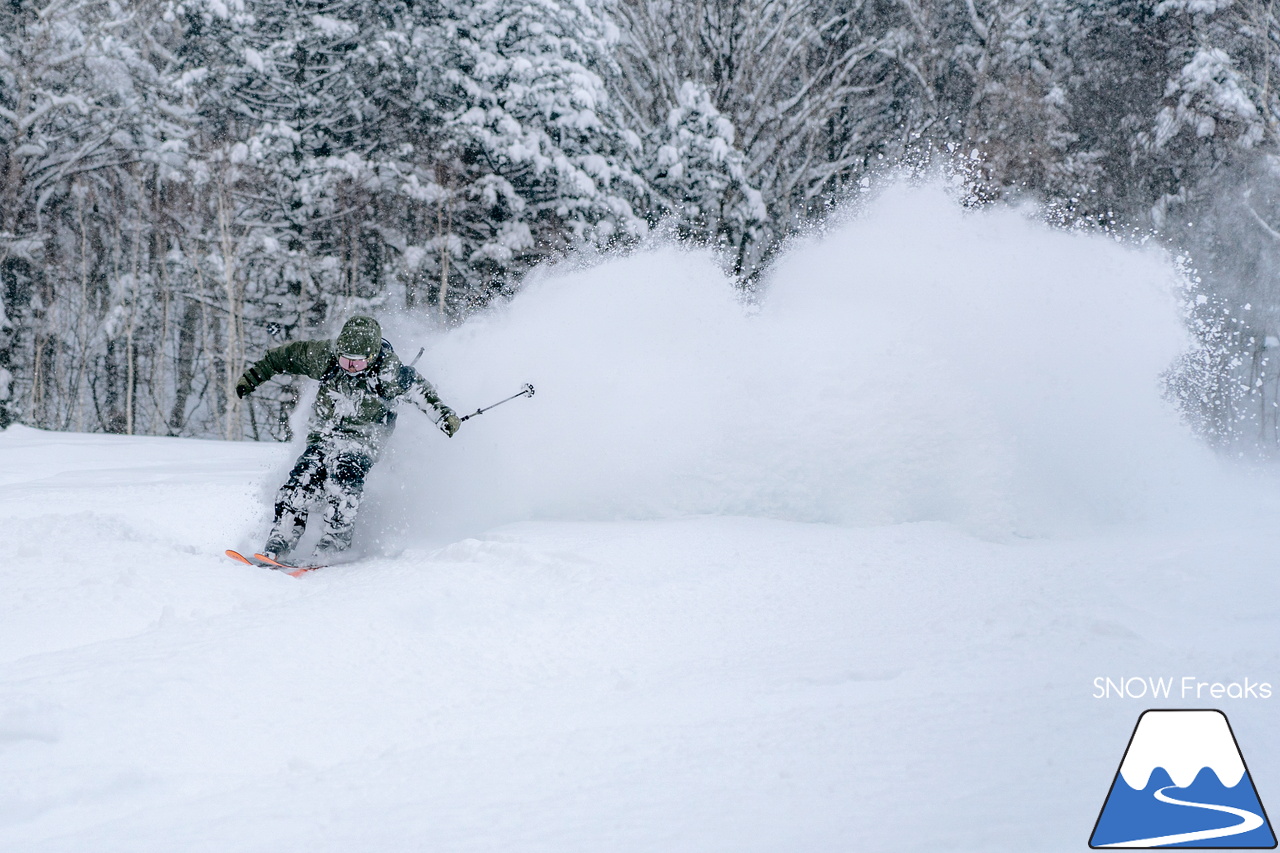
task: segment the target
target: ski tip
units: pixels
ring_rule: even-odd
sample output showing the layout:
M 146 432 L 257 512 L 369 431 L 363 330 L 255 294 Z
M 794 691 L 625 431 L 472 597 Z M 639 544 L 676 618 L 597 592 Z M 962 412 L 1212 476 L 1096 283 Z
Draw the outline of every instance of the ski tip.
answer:
M 236 551 L 234 550 L 228 549 L 224 552 L 228 557 L 244 564 L 253 566 L 256 565 L 253 561 Z

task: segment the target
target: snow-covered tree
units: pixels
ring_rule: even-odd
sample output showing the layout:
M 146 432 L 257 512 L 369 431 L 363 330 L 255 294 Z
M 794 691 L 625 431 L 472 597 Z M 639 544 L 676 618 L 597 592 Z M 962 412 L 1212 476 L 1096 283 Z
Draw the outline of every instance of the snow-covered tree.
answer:
M 717 249 L 731 270 L 749 282 L 791 232 L 816 221 L 881 168 L 940 155 L 965 162 L 981 201 L 1031 195 L 1070 222 L 1152 228 L 1201 267 L 1201 294 L 1239 318 L 1216 365 L 1230 365 L 1228 387 L 1280 387 L 1269 341 L 1280 333 L 1280 104 L 1275 93 L 1280 28 L 1270 0 L 829 0 L 702 0 L 100 0 L 0 4 L 0 424 L 16 420 L 47 427 L 283 438 L 297 390 L 274 383 L 243 404 L 231 391 L 246 359 L 284 338 L 325 333 L 353 310 L 426 310 L 450 321 L 514 288 L 533 263 L 578 248 L 623 246 L 663 222 L 681 239 Z M 1258 408 L 1269 398 L 1250 390 L 1239 405 Z
M 736 274 L 741 275 L 748 250 L 757 242 L 768 215 L 761 193 L 747 178 L 745 154 L 736 146 L 736 131 L 731 121 L 716 109 L 705 86 L 689 80 L 677 92 L 677 103 L 664 123 L 646 141 L 646 175 L 656 203 L 650 215 L 671 217 L 678 235 L 685 240 L 714 247 L 726 254 Z
M 132 429 L 139 403 L 135 393 L 142 353 L 132 335 L 139 315 L 123 325 L 117 323 L 127 276 L 139 281 L 151 273 L 144 217 L 148 199 L 143 182 L 173 153 L 170 144 L 179 132 L 158 70 L 157 11 L 148 4 L 65 2 L 46 5 L 16 1 L 0 8 L 0 268 L 5 316 L 14 329 L 0 352 L 0 365 L 15 377 L 1 419 L 12 417 L 55 427 L 83 426 L 86 407 L 94 406 L 101 424 L 120 430 Z
M 1082 12 L 1072 0 L 999 0 L 984 3 L 970 0 L 961 7 L 944 36 L 951 59 L 943 107 L 948 116 L 939 126 L 946 128 L 941 144 L 964 158 L 972 158 L 971 178 L 982 185 L 978 190 L 996 196 L 1028 194 L 1057 202 L 1071 212 L 1089 211 L 1100 176 L 1099 152 L 1082 144 L 1082 135 L 1076 128 L 1073 83 L 1077 75 L 1074 57 L 1081 39 Z
M 619 46 L 619 74 L 610 80 L 625 109 L 630 126 L 647 139 L 660 139 L 672 114 L 687 108 L 680 100 L 690 82 L 707 93 L 707 104 L 734 127 L 734 147 L 742 153 L 742 182 L 758 190 L 768 216 L 734 263 L 746 277 L 757 273 L 779 239 L 820 215 L 854 187 L 869 168 L 900 156 L 918 136 L 923 112 L 910 98 L 912 88 L 905 63 L 915 50 L 903 4 L 883 6 L 850 0 L 818 5 L 800 0 L 712 0 L 691 5 L 668 0 L 613 0 L 609 8 L 625 35 Z
M 603 247 L 641 237 L 648 227 L 637 207 L 648 191 L 637 169 L 640 138 L 624 127 L 600 76 L 609 70 L 617 32 L 588 0 L 481 0 L 447 3 L 446 40 L 452 47 L 444 76 L 446 109 L 444 155 L 437 174 L 438 199 L 451 224 L 437 250 L 455 252 L 463 263 L 459 271 L 461 299 L 481 300 L 514 282 L 512 277 L 540 258 L 580 245 Z

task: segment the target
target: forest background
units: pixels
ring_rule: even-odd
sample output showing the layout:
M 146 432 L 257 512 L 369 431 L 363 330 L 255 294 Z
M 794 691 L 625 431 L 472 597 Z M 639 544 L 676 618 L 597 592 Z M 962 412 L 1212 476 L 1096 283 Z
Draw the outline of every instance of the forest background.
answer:
M 1163 243 L 1188 271 L 1187 320 L 1200 345 L 1168 373 L 1167 387 L 1193 425 L 1218 445 L 1254 451 L 1280 447 L 1277 399 L 1280 382 L 1280 91 L 1280 18 L 1268 0 L 155 0 L 2 0 L 0 15 L 0 427 L 16 422 L 49 429 L 285 440 L 299 383 L 274 384 L 243 402 L 232 391 L 249 358 L 285 340 L 326 333 L 354 311 L 406 312 L 447 326 L 512 293 L 539 262 L 668 241 L 711 248 L 748 300 L 779 248 L 896 173 L 942 170 L 961 175 L 967 205 L 1032 202 L 1050 223 Z

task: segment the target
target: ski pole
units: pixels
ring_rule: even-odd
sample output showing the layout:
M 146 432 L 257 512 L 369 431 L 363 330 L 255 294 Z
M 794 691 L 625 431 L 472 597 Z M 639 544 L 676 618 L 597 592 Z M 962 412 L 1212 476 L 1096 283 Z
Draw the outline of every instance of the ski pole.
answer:
M 486 407 L 481 408 L 470 414 L 461 417 L 459 421 L 464 421 L 481 414 L 497 406 L 514 399 L 524 396 L 532 397 L 535 394 L 534 385 L 526 383 L 521 391 L 505 399 Z
M 414 358 L 409 364 L 409 367 L 414 367 L 425 351 L 425 347 L 422 347 Z

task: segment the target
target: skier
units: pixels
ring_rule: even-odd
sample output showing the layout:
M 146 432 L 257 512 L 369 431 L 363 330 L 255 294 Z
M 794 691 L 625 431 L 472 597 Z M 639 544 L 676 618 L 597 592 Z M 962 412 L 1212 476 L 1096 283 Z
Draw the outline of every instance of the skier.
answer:
M 433 386 L 412 367 L 403 364 L 382 334 L 380 325 L 373 317 L 357 316 L 347 320 L 336 340 L 297 341 L 272 349 L 245 372 L 235 387 L 241 399 L 277 374 L 304 375 L 319 380 L 320 385 L 309 422 L 306 446 L 279 492 L 274 509 L 274 524 L 262 553 L 273 560 L 282 560 L 295 548 L 306 527 L 309 504 L 323 498 L 325 531 L 314 549 L 318 559 L 349 548 L 366 476 L 395 425 L 397 403 L 402 396 L 433 418 L 441 430 L 452 438 L 462 423 L 453 410 L 442 403 Z

